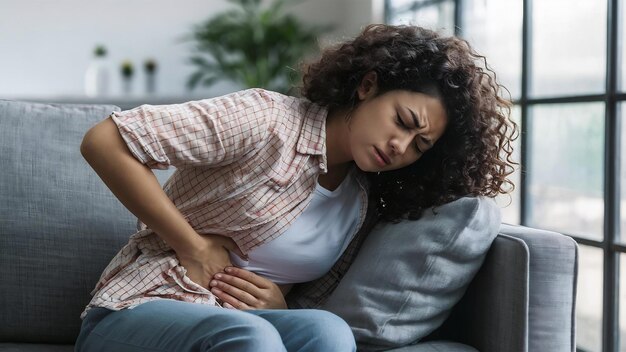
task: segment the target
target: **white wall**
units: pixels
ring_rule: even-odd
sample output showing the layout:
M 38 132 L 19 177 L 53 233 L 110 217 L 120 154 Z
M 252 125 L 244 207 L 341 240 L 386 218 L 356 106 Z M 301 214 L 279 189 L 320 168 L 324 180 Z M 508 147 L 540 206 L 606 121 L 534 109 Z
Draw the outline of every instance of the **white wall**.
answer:
M 191 30 L 191 26 L 233 6 L 225 0 L 55 0 L 0 0 L 0 98 L 49 98 L 63 96 L 79 96 L 84 94 L 84 73 L 90 62 L 94 45 L 101 43 L 108 47 L 108 60 L 111 65 L 111 92 L 121 95 L 120 63 L 128 58 L 135 64 L 134 93 L 142 95 L 144 86 L 142 64 L 148 58 L 155 58 L 159 65 L 157 76 L 157 95 L 162 96 L 186 96 L 185 85 L 188 76 L 194 68 L 186 63 L 190 51 L 190 44 L 177 41 Z M 331 24 L 336 29 L 324 38 L 322 42 L 356 35 L 361 27 L 372 20 L 374 4 L 383 0 L 309 0 L 293 4 L 289 9 L 306 23 Z M 231 84 L 222 84 L 209 89 L 198 89 L 193 95 L 206 96 L 221 94 L 239 88 Z

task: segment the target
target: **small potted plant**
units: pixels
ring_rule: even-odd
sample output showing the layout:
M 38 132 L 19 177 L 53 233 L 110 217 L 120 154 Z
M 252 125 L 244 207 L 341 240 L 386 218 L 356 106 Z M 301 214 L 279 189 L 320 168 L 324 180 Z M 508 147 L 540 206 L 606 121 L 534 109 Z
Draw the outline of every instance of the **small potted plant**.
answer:
M 106 48 L 102 45 L 98 45 L 94 50 L 94 55 L 97 57 L 105 57 L 107 53 L 107 52 Z
M 147 94 L 154 94 L 156 90 L 155 73 L 156 73 L 157 65 L 156 61 L 153 59 L 147 59 L 144 63 L 144 70 L 146 77 L 146 90 Z
M 121 73 L 123 80 L 123 92 L 126 94 L 130 94 L 132 89 L 132 77 L 134 73 L 134 67 L 131 61 L 130 60 L 126 60 L 122 62 L 121 67 Z
M 108 94 L 109 78 L 109 74 L 108 65 L 106 59 L 107 51 L 105 46 L 101 45 L 97 45 L 94 50 L 92 60 L 85 73 L 85 94 L 90 97 L 100 97 Z

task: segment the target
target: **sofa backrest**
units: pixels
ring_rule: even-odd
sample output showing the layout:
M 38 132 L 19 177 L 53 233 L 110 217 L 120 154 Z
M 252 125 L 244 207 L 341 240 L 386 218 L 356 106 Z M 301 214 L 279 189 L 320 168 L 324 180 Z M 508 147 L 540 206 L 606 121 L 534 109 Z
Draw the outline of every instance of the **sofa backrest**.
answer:
M 83 136 L 88 129 L 119 108 L 114 106 L 43 104 L 0 100 L 0 280 L 2 287 L 0 294 L 0 341 L 23 342 L 73 343 L 79 331 L 81 322 L 79 315 L 91 298 L 90 293 L 106 265 L 136 230 L 136 219 L 113 195 L 80 155 L 79 147 Z M 157 175 L 162 182 L 172 171 L 166 172 Z

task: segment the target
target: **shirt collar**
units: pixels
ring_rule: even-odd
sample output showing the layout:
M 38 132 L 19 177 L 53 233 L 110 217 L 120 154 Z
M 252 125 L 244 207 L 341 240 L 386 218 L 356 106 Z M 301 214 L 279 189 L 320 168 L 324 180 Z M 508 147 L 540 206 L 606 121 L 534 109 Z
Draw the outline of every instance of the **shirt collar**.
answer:
M 313 103 L 309 103 L 308 102 L 304 116 L 304 121 L 298 139 L 296 148 L 297 152 L 304 154 L 316 155 L 321 156 L 320 168 L 325 174 L 327 171 L 326 142 L 326 120 L 328 112 L 327 108 L 318 105 Z

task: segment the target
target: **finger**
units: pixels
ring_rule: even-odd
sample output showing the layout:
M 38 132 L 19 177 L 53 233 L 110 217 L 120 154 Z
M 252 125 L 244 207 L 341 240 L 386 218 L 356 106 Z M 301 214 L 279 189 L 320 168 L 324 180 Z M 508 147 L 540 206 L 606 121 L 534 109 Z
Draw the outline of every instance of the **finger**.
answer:
M 271 287 L 271 281 L 256 274 L 250 271 L 241 268 L 230 266 L 224 269 L 225 272 L 231 275 L 235 276 L 255 285 L 255 286 L 259 288 L 266 289 Z
M 246 280 L 242 278 L 224 273 L 219 273 L 214 276 L 215 280 L 219 282 L 223 282 L 227 283 L 248 293 L 253 296 L 258 298 L 258 296 L 261 292 L 263 290 L 253 283 Z
M 230 283 L 218 280 L 212 280 L 210 284 L 211 284 L 211 291 L 215 290 L 219 290 L 244 303 L 251 305 L 255 304 L 258 301 L 257 298 L 248 292 L 230 284 Z
M 236 309 L 250 309 L 250 306 L 227 293 L 217 288 L 211 288 L 211 292 L 219 298 L 222 302 L 222 306 L 227 308 Z

